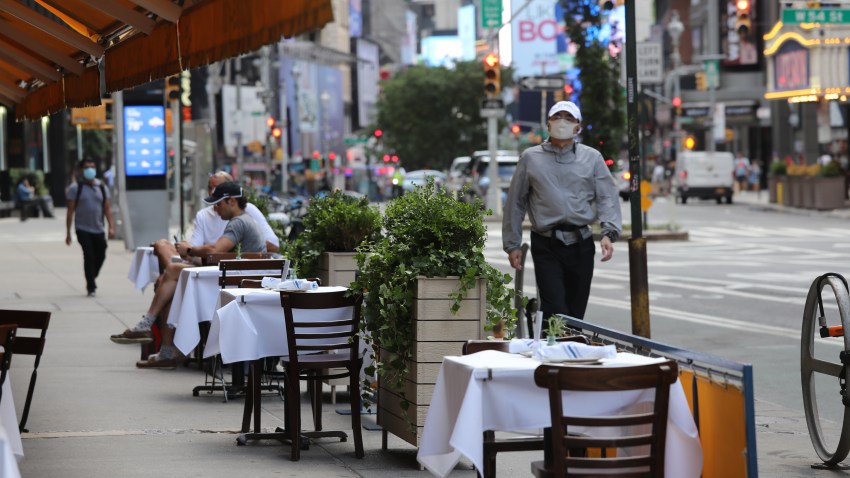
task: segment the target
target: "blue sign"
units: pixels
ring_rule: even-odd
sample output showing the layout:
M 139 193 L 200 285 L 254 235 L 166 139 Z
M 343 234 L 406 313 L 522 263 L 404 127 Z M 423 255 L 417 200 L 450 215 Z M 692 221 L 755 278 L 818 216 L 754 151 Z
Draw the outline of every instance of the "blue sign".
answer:
M 124 132 L 125 175 L 130 176 L 160 176 L 166 173 L 165 117 L 164 107 L 159 105 L 137 105 L 133 106 L 124 106 Z

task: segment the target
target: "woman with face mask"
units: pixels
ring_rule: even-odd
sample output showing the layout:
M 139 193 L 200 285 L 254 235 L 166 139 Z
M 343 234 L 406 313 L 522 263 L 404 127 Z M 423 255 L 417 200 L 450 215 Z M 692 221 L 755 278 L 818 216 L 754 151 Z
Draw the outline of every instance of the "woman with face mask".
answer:
M 71 226 L 73 221 L 78 242 L 83 250 L 84 266 L 87 294 L 90 298 L 95 296 L 96 284 L 95 280 L 105 260 L 107 244 L 104 228 L 104 215 L 108 222 L 108 236 L 111 240 L 115 235 L 114 225 L 109 200 L 109 192 L 102 182 L 96 179 L 96 168 L 94 160 L 89 158 L 81 161 L 78 165 L 79 174 L 77 182 L 71 185 L 66 192 L 67 207 L 65 244 L 71 246 Z
M 595 247 L 590 225 L 597 220 L 601 222 L 602 236 L 600 241 L 601 261 L 609 261 L 613 255 L 613 243 L 617 240 L 622 229 L 622 223 L 618 192 L 613 178 L 599 151 L 574 141 L 581 130 L 581 112 L 577 105 L 568 101 L 561 101 L 552 106 L 548 115 L 549 140 L 524 151 L 512 179 L 503 217 L 503 247 L 514 269 L 521 268 L 522 225 L 527 211 L 531 224 L 531 250 L 544 321 L 554 314 L 565 314 L 583 320 L 589 296 L 594 264 Z

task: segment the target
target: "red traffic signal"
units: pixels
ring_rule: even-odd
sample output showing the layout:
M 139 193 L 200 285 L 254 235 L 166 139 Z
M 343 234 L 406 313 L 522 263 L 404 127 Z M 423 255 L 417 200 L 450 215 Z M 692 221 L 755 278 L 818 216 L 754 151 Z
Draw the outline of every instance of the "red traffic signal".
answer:
M 385 163 L 390 161 L 390 156 L 386 154 L 383 156 L 383 160 Z
M 485 95 L 489 97 L 494 97 L 499 95 L 501 90 L 500 69 L 500 59 L 498 55 L 494 53 L 488 53 L 484 58 L 484 65 L 485 69 L 484 76 L 484 85 Z
M 674 97 L 672 100 L 672 104 L 673 106 L 678 108 L 679 107 L 682 105 L 682 101 L 680 97 Z
M 391 157 L 391 161 L 393 162 L 397 162 L 399 161 L 399 157 L 396 155 L 392 155 Z
M 609 167 L 610 167 L 614 165 L 614 160 L 609 158 L 605 160 L 605 165 Z
M 314 159 L 318 159 L 321 158 L 321 155 L 319 151 L 315 150 L 314 150 L 312 154 L 312 156 Z
M 383 134 L 383 133 L 381 129 L 376 129 L 374 132 L 374 136 L 377 138 L 381 138 Z
M 330 159 L 332 161 L 336 159 L 336 154 L 334 152 L 330 152 L 329 154 L 328 152 L 328 159 Z
M 516 135 L 520 135 L 519 134 L 521 130 L 520 126 L 518 124 L 514 124 L 513 126 L 512 124 L 511 130 L 512 134 Z

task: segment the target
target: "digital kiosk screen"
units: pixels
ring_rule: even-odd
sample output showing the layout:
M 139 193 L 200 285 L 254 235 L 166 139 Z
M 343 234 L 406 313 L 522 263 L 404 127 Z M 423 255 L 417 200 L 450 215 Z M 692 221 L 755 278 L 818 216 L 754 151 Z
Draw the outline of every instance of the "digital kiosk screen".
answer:
M 124 106 L 124 136 L 125 172 L 126 176 L 163 176 L 166 172 L 165 117 L 165 108 L 160 105 L 135 105 L 131 106 Z

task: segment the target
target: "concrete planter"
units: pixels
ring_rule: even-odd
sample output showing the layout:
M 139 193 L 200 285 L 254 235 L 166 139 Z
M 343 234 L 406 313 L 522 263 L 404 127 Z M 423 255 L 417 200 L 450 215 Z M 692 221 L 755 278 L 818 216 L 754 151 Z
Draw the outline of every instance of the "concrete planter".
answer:
M 319 270 L 319 276 L 323 286 L 338 286 L 349 287 L 351 283 L 355 278 L 355 273 L 357 269 L 357 264 L 354 252 L 340 252 L 334 253 L 326 252 L 322 254 Z
M 447 294 L 458 289 L 458 278 L 431 278 L 419 277 L 417 283 L 413 319 L 416 324 L 413 358 L 404 386 L 404 397 L 411 403 L 405 414 L 402 407 L 404 401 L 398 391 L 388 389 L 379 381 L 377 422 L 383 429 L 383 444 L 386 449 L 387 433 L 391 433 L 416 447 L 420 444 L 425 420 L 444 355 L 461 355 L 463 343 L 470 339 L 480 339 L 485 337 L 484 326 L 486 322 L 486 281 L 479 280 L 477 286 L 469 290 L 458 313 L 453 315 L 450 309 L 453 302 Z M 382 361 L 386 361 L 387 351 L 381 351 Z
M 799 180 L 799 190 L 798 207 L 809 209 L 813 209 L 815 206 L 815 201 L 816 179 L 811 177 L 800 177 Z
M 787 194 L 784 198 L 784 205 L 792 207 L 800 207 L 802 200 L 802 177 L 798 176 L 788 176 L 786 181 L 787 187 Z
M 845 203 L 845 177 L 818 177 L 812 179 L 813 199 L 813 203 L 812 208 L 820 210 L 830 210 L 844 207 Z

